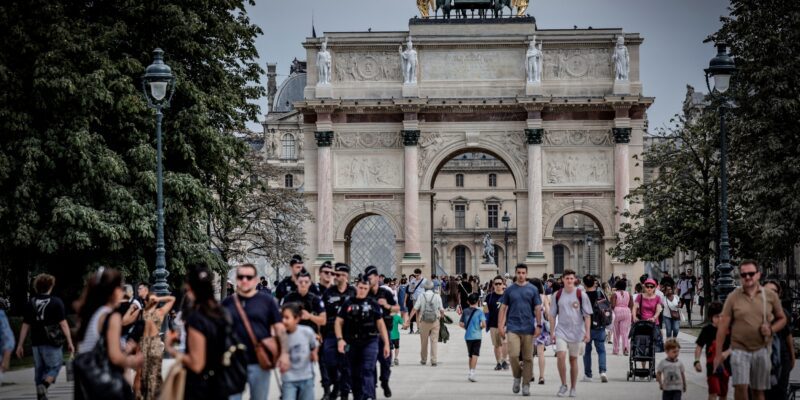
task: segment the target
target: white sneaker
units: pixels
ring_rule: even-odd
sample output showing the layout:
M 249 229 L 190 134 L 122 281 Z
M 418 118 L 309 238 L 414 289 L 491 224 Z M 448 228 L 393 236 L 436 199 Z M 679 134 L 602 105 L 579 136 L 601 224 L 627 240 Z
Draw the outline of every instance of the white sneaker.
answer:
M 572 398 L 576 397 L 576 390 L 577 389 L 573 388 L 571 389 L 570 389 L 569 393 L 569 397 L 574 397 Z
M 524 384 L 526 385 L 522 385 L 522 396 L 530 396 L 530 385 L 528 384 Z
M 601 382 L 603 383 L 607 383 L 608 381 L 608 379 L 606 373 L 602 373 L 600 374 Z
M 582 379 L 581 378 L 581 382 L 591 382 L 593 381 L 592 377 L 591 377 L 584 375 Z
M 468 380 L 471 382 L 477 382 L 477 381 L 475 377 L 474 373 L 470 372 L 468 375 Z
M 568 391 L 568 387 L 565 385 L 561 385 L 559 390 L 557 394 L 558 397 L 564 397 L 566 396 Z
M 515 394 L 519 393 L 520 390 L 521 378 L 514 378 L 512 388 L 512 392 Z

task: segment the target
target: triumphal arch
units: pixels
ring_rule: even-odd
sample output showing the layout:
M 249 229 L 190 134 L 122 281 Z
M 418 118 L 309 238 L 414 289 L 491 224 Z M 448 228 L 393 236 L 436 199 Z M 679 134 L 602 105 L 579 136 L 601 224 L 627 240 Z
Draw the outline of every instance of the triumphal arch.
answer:
M 314 219 L 306 222 L 306 256 L 318 265 L 325 260 L 350 261 L 359 270 L 367 248 L 377 251 L 385 274 L 398 275 L 417 268 L 451 274 L 455 272 L 453 265 L 434 265 L 435 254 L 443 258 L 457 246 L 468 246 L 466 272 L 477 274 L 484 263 L 481 243 L 487 232 L 513 263 L 526 263 L 532 276 L 554 271 L 554 249 L 559 243 L 557 232 L 571 229 L 564 215 L 580 214 L 595 225 L 594 244 L 605 250 L 615 245 L 621 216 L 616 211 L 628 207 L 624 197 L 642 178 L 641 152 L 647 111 L 654 98 L 644 97 L 640 77 L 639 49 L 644 39 L 621 29 L 538 29 L 532 16 L 487 18 L 411 18 L 407 31 L 326 32 L 323 37 L 307 38 L 303 45 L 307 52 L 307 77 L 302 100 L 295 102 L 304 150 L 304 192 Z M 437 182 L 449 161 L 476 151 L 490 156 L 462 164 L 480 174 L 474 166 L 501 167 L 509 174 L 507 190 L 493 189 L 491 178 L 484 189 L 455 185 L 445 190 Z M 640 273 L 642 265 L 620 263 L 601 250 L 596 274 Z M 474 233 L 448 242 L 440 237 L 456 228 Z M 505 240 L 506 227 L 497 221 L 498 215 L 509 216 L 510 241 Z

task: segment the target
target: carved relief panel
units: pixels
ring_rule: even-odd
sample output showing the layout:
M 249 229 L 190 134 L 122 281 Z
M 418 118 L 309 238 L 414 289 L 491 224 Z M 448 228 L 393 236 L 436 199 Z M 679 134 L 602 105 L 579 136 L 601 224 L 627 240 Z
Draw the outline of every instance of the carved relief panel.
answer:
M 610 130 L 548 130 L 545 131 L 543 139 L 543 146 L 614 146 Z
M 364 189 L 387 188 L 402 188 L 403 182 L 403 153 L 376 154 L 360 152 L 351 152 L 336 152 L 334 159 L 334 187 L 340 189 Z
M 423 80 L 434 80 L 450 81 L 496 79 L 510 80 L 525 79 L 524 60 L 524 52 L 516 49 L 508 49 L 502 50 L 498 49 L 488 50 L 479 49 L 469 50 L 454 49 L 440 50 L 427 49 L 420 52 L 420 63 Z
M 547 187 L 574 186 L 586 186 L 590 187 L 605 186 L 612 187 L 614 182 L 613 173 L 613 150 L 553 150 L 549 149 L 543 152 L 543 185 Z
M 345 82 L 350 81 L 402 81 L 402 75 L 400 59 L 398 53 L 388 52 L 371 52 L 367 53 L 343 52 L 337 52 L 334 58 L 334 65 L 333 69 L 335 81 Z
M 353 149 L 394 148 L 400 148 L 402 144 L 402 138 L 399 132 L 337 132 L 335 136 L 332 144 L 334 148 Z
M 611 54 L 609 49 L 599 49 L 585 48 L 583 49 L 547 49 L 544 51 L 543 74 L 545 80 L 578 80 L 601 79 L 612 79 Z

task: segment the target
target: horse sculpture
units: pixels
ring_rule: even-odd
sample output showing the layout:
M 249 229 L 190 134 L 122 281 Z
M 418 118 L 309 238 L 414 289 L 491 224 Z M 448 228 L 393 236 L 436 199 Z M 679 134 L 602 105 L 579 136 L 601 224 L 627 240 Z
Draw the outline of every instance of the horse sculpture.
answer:
M 451 3 L 452 0 L 436 0 L 435 5 L 434 13 L 436 17 L 436 15 L 439 9 L 442 9 L 443 13 L 443 18 L 450 19 Z
M 458 16 L 462 18 L 468 18 L 468 10 L 474 17 L 476 9 L 480 18 L 485 18 L 491 14 L 494 18 L 503 17 L 503 8 L 508 8 L 510 13 L 513 14 L 513 9 L 511 4 L 511 0 L 435 0 L 434 16 L 438 16 L 438 10 L 442 9 L 442 18 L 446 19 L 450 19 L 451 15 L 451 10 L 456 10 Z
M 503 9 L 508 7 L 510 14 L 513 14 L 513 10 L 511 6 L 511 0 L 493 0 L 493 14 L 495 18 L 503 17 Z

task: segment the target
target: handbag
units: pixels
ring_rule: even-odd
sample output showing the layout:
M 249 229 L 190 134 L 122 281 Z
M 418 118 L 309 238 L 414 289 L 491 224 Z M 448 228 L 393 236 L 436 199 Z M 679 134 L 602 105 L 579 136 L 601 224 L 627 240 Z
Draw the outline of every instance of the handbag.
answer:
M 185 367 L 183 366 L 180 358 L 176 358 L 176 362 L 171 367 L 166 378 L 162 385 L 159 400 L 173 400 L 184 399 L 185 382 L 187 373 Z
M 76 398 L 87 399 L 122 400 L 130 400 L 134 397 L 130 385 L 125 381 L 122 368 L 112 365 L 108 356 L 106 338 L 106 332 L 111 314 L 107 314 L 99 338 L 94 348 L 90 351 L 76 356 L 73 362 L 73 366 L 76 383 L 75 388 L 76 392 Z
M 44 325 L 44 329 L 47 342 L 51 345 L 56 347 L 60 347 L 64 345 L 66 341 L 66 338 L 61 327 L 59 323 L 54 324 Z
M 233 297 L 236 308 L 239 315 L 242 320 L 249 337 L 252 343 L 258 363 L 262 370 L 270 370 L 275 368 L 280 352 L 280 347 L 274 336 L 258 341 L 253 331 L 248 318 L 236 294 Z

